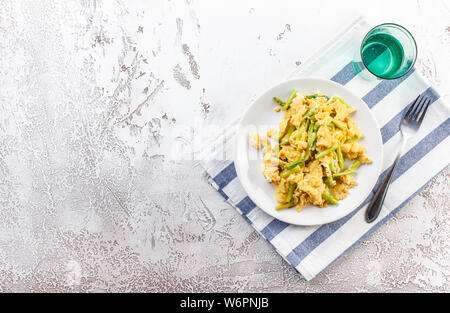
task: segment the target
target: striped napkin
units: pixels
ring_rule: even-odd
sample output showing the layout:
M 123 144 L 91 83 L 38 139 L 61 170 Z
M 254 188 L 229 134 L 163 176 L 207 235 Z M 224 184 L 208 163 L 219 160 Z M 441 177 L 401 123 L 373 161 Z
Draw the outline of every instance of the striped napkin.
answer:
M 421 128 L 415 137 L 409 141 L 393 176 L 391 185 L 380 214 L 376 221 L 370 224 L 364 221 L 364 212 L 374 192 L 353 212 L 340 220 L 320 226 L 296 226 L 285 223 L 271 217 L 256 206 L 246 194 L 237 177 L 233 161 L 233 150 L 236 121 L 221 134 L 216 142 L 209 145 L 207 157 L 202 158 L 200 163 L 205 170 L 210 182 L 227 201 L 275 248 L 277 252 L 307 280 L 311 279 L 369 236 L 395 214 L 409 201 L 414 197 L 437 175 L 448 166 L 450 151 L 450 107 L 441 99 L 439 95 L 421 76 L 415 69 L 399 79 L 393 80 L 366 80 L 364 71 L 356 73 L 352 61 L 355 51 L 360 44 L 363 36 L 372 26 L 363 18 L 359 18 L 337 37 L 335 41 L 309 60 L 292 77 L 315 77 L 329 79 L 344 85 L 361 97 L 372 111 L 380 126 L 384 148 L 382 172 L 378 180 L 377 188 L 395 159 L 400 142 L 399 123 L 406 108 L 421 92 L 431 98 L 432 102 Z

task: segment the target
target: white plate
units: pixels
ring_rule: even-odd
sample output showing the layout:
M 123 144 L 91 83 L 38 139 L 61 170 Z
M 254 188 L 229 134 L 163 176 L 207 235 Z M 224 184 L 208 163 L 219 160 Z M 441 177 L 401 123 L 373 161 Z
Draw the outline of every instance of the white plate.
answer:
M 271 88 L 262 94 L 245 112 L 238 126 L 236 137 L 235 164 L 238 177 L 243 187 L 252 201 L 269 215 L 284 222 L 297 225 L 318 225 L 328 223 L 339 219 L 347 215 L 357 208 L 367 197 L 374 187 L 381 170 L 383 145 L 379 128 L 376 121 L 367 105 L 357 96 L 340 84 L 328 80 L 309 78 L 301 78 L 283 82 Z M 288 98 L 290 94 L 296 87 L 300 93 L 307 94 L 318 92 L 331 96 L 339 96 L 358 110 L 350 116 L 357 124 L 360 131 L 364 134 L 364 138 L 359 141 L 366 149 L 366 154 L 372 159 L 373 163 L 360 166 L 354 177 L 359 184 L 349 190 L 349 195 L 336 206 L 330 205 L 324 209 L 309 204 L 298 213 L 294 208 L 277 211 L 274 207 L 280 204 L 275 200 L 274 186 L 266 181 L 261 171 L 262 159 L 262 152 L 254 149 L 249 142 L 250 135 L 256 132 L 264 136 L 271 126 L 278 130 L 278 124 L 283 118 L 283 111 L 277 113 L 273 110 L 277 105 L 273 100 L 274 95 L 284 100 Z M 346 161 L 346 166 L 351 162 Z

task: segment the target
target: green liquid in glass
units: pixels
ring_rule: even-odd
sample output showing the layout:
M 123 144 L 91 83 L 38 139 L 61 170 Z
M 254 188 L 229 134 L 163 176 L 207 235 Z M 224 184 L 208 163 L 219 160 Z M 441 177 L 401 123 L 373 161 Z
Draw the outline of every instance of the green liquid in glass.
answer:
M 404 57 L 404 53 L 403 48 L 399 41 L 394 37 L 388 34 L 382 33 L 378 34 L 375 34 L 366 39 L 362 48 L 362 58 L 368 69 L 374 74 L 383 78 L 388 78 L 398 76 L 398 72 L 402 64 Z

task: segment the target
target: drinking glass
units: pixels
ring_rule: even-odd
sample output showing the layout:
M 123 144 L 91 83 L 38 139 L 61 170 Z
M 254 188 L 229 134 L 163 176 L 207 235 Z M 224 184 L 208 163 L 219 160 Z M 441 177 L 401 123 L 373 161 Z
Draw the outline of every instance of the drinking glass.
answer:
M 383 79 L 396 79 L 408 73 L 414 66 L 417 56 L 417 46 L 415 40 L 409 31 L 400 25 L 392 23 L 384 23 L 373 28 L 369 31 L 362 41 L 358 58 L 361 62 L 355 62 L 355 70 L 359 72 L 364 68 L 377 77 Z

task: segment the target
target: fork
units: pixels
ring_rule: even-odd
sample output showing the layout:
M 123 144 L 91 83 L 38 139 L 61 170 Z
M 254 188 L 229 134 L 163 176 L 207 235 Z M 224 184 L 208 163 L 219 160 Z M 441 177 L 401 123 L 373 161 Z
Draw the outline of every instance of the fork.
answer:
M 400 130 L 402 137 L 401 147 L 400 148 L 392 166 L 373 198 L 367 207 L 365 217 L 367 223 L 373 222 L 378 216 L 380 212 L 386 195 L 394 172 L 398 161 L 405 147 L 407 141 L 416 134 L 419 129 L 428 108 L 431 102 L 431 99 L 423 95 L 419 95 L 410 106 L 401 121 Z

